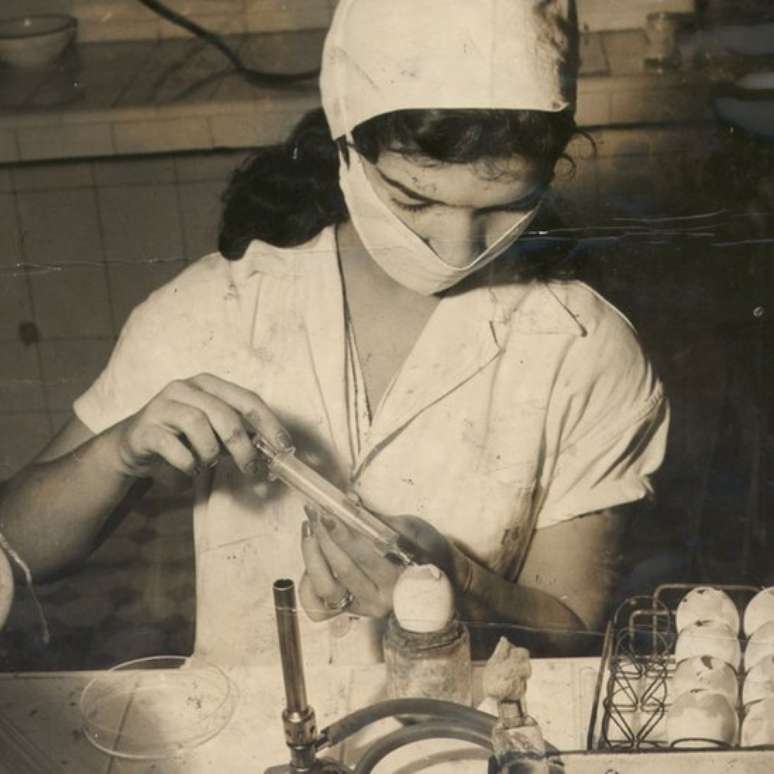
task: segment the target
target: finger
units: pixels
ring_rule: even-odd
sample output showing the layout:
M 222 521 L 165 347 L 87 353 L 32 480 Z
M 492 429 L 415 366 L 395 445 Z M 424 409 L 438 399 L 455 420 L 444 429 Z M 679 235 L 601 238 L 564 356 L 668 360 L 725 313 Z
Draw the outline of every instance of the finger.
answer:
M 206 413 L 196 407 L 171 400 L 164 405 L 164 425 L 168 428 L 184 435 L 183 442 L 188 444 L 201 466 L 207 467 L 217 461 L 220 450 L 220 445 Z
M 258 434 L 280 450 L 287 450 L 293 447 L 292 440 L 289 434 L 268 407 L 258 395 L 246 389 L 209 374 L 200 374 L 189 381 L 198 388 L 219 398 L 231 406 L 242 416 L 247 420 L 250 425 Z
M 396 564 L 382 556 L 375 548 L 371 539 L 353 529 L 349 529 L 340 521 L 324 514 L 321 518 L 323 524 L 331 538 L 374 583 L 379 588 L 395 582 L 399 573 L 399 569 Z
M 326 609 L 323 602 L 316 593 L 313 587 L 313 583 L 308 574 L 306 572 L 302 577 L 299 586 L 299 599 L 308 617 L 315 622 L 319 622 L 335 616 L 335 613 Z
M 219 398 L 194 386 L 182 382 L 175 385 L 173 394 L 176 401 L 193 406 L 205 413 L 219 441 L 242 471 L 251 475 L 259 474 L 261 466 L 258 452 L 251 440 L 241 416 L 233 407 Z
M 378 597 L 379 589 L 372 579 L 365 574 L 355 563 L 352 559 L 332 538 L 324 527 L 317 530 L 317 539 L 323 554 L 334 577 L 340 581 L 346 588 L 350 590 L 361 603 L 370 598 Z
M 324 556 L 317 539 L 313 533 L 309 522 L 305 522 L 303 526 L 301 544 L 302 555 L 308 576 L 315 594 L 319 599 L 333 602 L 343 597 L 347 590 L 334 577 Z
M 172 467 L 189 476 L 195 475 L 198 471 L 198 465 L 193 453 L 172 431 L 159 427 L 155 427 L 149 433 L 148 442 L 148 450 L 154 453 Z

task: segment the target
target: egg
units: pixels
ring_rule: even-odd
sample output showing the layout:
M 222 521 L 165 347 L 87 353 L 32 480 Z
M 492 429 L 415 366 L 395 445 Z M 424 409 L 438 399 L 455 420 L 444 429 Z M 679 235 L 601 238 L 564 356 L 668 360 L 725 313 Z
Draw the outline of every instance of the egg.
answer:
M 748 705 L 759 700 L 774 696 L 774 655 L 768 655 L 756 663 L 749 671 L 744 680 L 742 694 L 742 701 L 744 705 Z
M 400 576 L 393 591 L 393 606 L 395 615 L 402 629 L 413 632 L 424 633 L 440 631 L 448 625 L 454 616 L 454 591 L 446 575 L 434 565 L 409 566 Z
M 736 606 L 732 600 L 724 591 L 712 587 L 705 586 L 694 588 L 683 597 L 678 605 L 675 614 L 677 632 L 681 631 L 686 627 L 699 621 L 707 621 L 711 620 L 725 622 L 737 635 L 739 631 L 739 614 Z
M 740 743 L 742 747 L 752 747 L 762 745 L 774 745 L 774 696 L 750 705 L 742 723 Z
M 774 620 L 757 628 L 748 641 L 744 659 L 745 667 L 747 671 L 751 670 L 757 663 L 767 656 L 774 655 Z
M 743 617 L 743 626 L 745 634 L 749 637 L 764 624 L 774 621 L 774 587 L 769 587 L 757 593 L 746 606 Z
M 694 689 L 679 696 L 667 711 L 666 722 L 667 739 L 670 744 L 677 747 L 708 747 L 714 744 L 730 745 L 734 743 L 738 729 L 738 719 L 734 708 L 723 694 L 703 689 Z
M 709 656 L 719 659 L 738 671 L 741 660 L 741 650 L 737 634 L 728 624 L 714 620 L 702 621 L 690 624 L 683 629 L 678 636 L 675 652 L 675 659 L 678 664 L 686 659 L 698 656 Z
M 738 696 L 738 684 L 736 675 L 733 669 L 725 662 L 713 657 L 702 655 L 689 658 L 682 661 L 677 667 L 672 678 L 672 696 L 676 697 L 695 689 L 704 689 L 720 693 L 725 696 L 732 705 L 736 704 Z

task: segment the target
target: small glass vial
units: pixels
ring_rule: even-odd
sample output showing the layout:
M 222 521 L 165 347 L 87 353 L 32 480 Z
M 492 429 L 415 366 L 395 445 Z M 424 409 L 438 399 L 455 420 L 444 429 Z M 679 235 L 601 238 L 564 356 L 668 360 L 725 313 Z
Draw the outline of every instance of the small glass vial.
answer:
M 472 666 L 469 634 L 466 627 L 454 615 L 454 592 L 446 576 L 432 564 L 408 567 L 397 582 L 393 595 L 394 611 L 389 618 L 383 641 L 383 649 L 387 672 L 388 691 L 390 698 L 430 698 L 471 705 Z
M 549 774 L 549 767 L 544 740 L 538 722 L 527 714 L 525 704 L 527 681 L 531 673 L 529 653 L 526 649 L 512 645 L 505 637 L 501 637 L 484 670 L 484 688 L 488 696 L 497 701 L 498 718 L 492 733 L 493 754 L 489 762 L 489 774 Z
M 498 706 L 498 719 L 492 734 L 494 756 L 490 759 L 489 774 L 549 774 L 550 770 L 543 736 L 537 721 L 526 713 L 523 698 L 512 701 L 499 701 Z

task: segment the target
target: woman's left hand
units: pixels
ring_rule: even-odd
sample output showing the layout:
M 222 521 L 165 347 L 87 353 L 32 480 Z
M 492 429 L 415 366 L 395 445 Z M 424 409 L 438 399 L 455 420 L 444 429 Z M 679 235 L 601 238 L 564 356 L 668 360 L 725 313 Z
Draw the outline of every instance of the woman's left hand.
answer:
M 306 569 L 299 591 L 301 601 L 311 620 L 320 621 L 332 617 L 346 610 L 357 615 L 381 618 L 390 613 L 393 607 L 393 591 L 403 567 L 377 553 L 369 539 L 350 529 L 338 520 L 327 515 L 319 516 L 307 507 L 308 522 L 304 526 L 301 546 Z M 389 517 L 390 523 L 422 550 L 421 562 L 434 564 L 445 572 L 456 589 L 465 588 L 467 563 L 465 557 L 440 533 L 424 520 L 410 516 Z

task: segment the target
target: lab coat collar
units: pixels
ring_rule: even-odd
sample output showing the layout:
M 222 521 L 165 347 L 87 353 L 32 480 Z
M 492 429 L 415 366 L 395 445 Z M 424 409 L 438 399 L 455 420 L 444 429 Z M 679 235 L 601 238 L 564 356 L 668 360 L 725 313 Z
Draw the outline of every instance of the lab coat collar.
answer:
M 580 320 L 565 304 L 563 300 L 564 295 L 562 283 L 550 283 L 535 282 L 522 285 L 508 285 L 492 286 L 492 292 L 496 299 L 493 320 L 503 321 L 505 327 L 523 334 L 544 335 L 561 334 L 559 335 L 586 336 L 586 330 Z
M 242 258 L 233 262 L 232 275 L 246 281 L 255 275 L 263 275 L 281 279 L 300 280 L 309 275 L 310 263 L 319 260 L 324 263 L 329 263 L 330 255 L 336 256 L 335 232 L 332 226 L 324 230 L 310 241 L 300 246 L 285 248 L 273 246 L 257 240 L 251 242 Z
M 494 330 L 495 324 L 488 312 L 482 313 L 491 306 L 491 298 L 482 299 L 479 293 L 477 298 L 470 298 L 466 294 L 445 298 L 435 310 L 400 370 L 387 389 L 372 419 L 372 424 L 353 474 L 357 476 L 363 466 L 390 440 L 418 415 L 466 382 L 501 354 L 501 348 Z
M 347 469 L 353 464 L 349 434 L 349 419 L 346 368 L 346 333 L 344 291 L 334 239 L 328 245 L 329 249 L 320 251 L 318 255 L 307 255 L 302 294 L 303 306 L 301 312 L 315 378 L 323 400 L 328 435 L 336 450 L 338 459 L 347 461 Z
M 353 478 L 379 449 L 419 414 L 465 383 L 500 355 L 508 337 L 515 334 L 585 336 L 585 329 L 564 303 L 561 284 L 496 282 L 494 269 L 485 285 L 448 293 L 437 307 L 408 357 L 374 412 L 373 423 L 358 461 L 353 460 Z M 331 227 L 302 247 L 286 250 L 254 242 L 239 263 L 238 272 L 244 280 L 257 273 L 303 283 L 304 321 L 311 360 L 327 412 L 326 420 L 330 437 L 342 459 L 349 458 L 343 294 L 334 231 Z
M 503 274 L 496 263 L 488 271 L 487 286 L 463 293 L 448 293 L 441 306 L 464 295 L 466 300 L 461 312 L 473 318 L 487 317 L 496 329 L 512 328 L 526 334 L 548 334 L 585 335 L 585 328 L 564 303 L 561 283 L 546 284 L 538 282 L 522 284 L 502 280 Z M 255 275 L 261 274 L 278 278 L 301 279 L 309 275 L 310 262 L 316 261 L 324 265 L 319 268 L 334 273 L 339 282 L 338 265 L 336 259 L 335 227 L 329 227 L 304 245 L 293 248 L 278 248 L 256 240 L 251 243 L 243 258 L 233 264 L 234 280 L 246 280 Z
M 508 337 L 515 332 L 531 335 L 584 335 L 583 328 L 550 287 L 539 282 L 501 287 L 487 286 L 448 296 L 438 305 L 400 371 L 388 388 L 374 415 L 366 443 L 356 464 L 353 476 L 357 476 L 368 461 L 403 428 L 422 412 L 465 383 L 501 355 Z
M 334 459 L 345 461 L 346 470 L 338 471 L 345 481 L 353 463 L 349 441 L 346 372 L 346 346 L 343 289 L 340 275 L 334 228 L 328 228 L 304 245 L 292 248 L 280 248 L 257 241 L 252 242 L 241 259 L 235 261 L 231 269 L 233 280 L 237 286 L 248 287 L 262 277 L 292 288 L 293 295 L 299 300 L 295 309 L 295 318 L 276 322 L 290 326 L 298 326 L 303 337 L 314 382 L 322 399 L 323 430 L 335 450 Z M 254 302 L 261 304 L 258 296 Z M 254 318 L 255 309 L 249 318 Z

